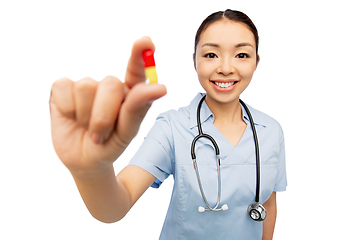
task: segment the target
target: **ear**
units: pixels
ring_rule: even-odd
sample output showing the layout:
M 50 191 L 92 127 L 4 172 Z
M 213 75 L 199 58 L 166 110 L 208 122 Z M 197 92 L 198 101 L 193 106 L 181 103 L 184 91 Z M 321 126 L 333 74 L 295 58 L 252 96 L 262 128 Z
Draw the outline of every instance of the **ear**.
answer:
M 256 69 L 260 60 L 260 55 L 257 55 L 256 65 Z
M 197 71 L 196 66 L 195 53 L 193 53 L 193 61 L 195 70 Z

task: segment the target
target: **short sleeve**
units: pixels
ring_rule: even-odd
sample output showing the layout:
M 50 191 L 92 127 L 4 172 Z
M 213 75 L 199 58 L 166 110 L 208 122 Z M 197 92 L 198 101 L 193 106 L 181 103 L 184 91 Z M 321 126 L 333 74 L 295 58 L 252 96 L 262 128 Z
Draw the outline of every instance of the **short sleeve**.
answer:
M 151 186 L 157 189 L 162 183 L 169 175 L 173 173 L 173 162 L 174 157 L 173 144 L 173 140 L 171 128 L 171 124 L 168 118 L 162 113 L 157 119 L 154 125 L 149 132 L 145 138 L 141 146 L 131 160 L 129 164 L 137 166 L 145 170 L 157 178 Z
M 286 168 L 285 151 L 285 143 L 283 133 L 281 129 L 281 135 L 279 147 L 278 157 L 277 172 L 276 183 L 274 189 L 274 191 L 284 191 L 286 190 L 287 182 Z

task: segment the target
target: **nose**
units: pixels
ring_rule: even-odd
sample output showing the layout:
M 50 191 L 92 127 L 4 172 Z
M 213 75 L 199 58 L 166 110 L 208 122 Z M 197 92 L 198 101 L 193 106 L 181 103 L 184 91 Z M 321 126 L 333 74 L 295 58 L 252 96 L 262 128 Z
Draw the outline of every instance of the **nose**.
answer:
M 234 73 L 235 71 L 234 62 L 231 58 L 227 57 L 221 59 L 220 64 L 218 67 L 217 72 L 218 74 L 222 74 L 226 76 Z

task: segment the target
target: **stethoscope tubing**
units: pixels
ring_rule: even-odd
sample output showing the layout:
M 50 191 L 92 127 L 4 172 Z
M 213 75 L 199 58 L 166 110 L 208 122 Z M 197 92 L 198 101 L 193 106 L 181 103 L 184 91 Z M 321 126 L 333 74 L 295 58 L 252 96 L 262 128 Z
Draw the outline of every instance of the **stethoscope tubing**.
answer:
M 193 161 L 194 167 L 196 172 L 198 183 L 200 190 L 202 196 L 205 203 L 208 208 L 208 211 L 219 211 L 223 209 L 217 209 L 218 205 L 219 206 L 221 194 L 221 188 L 220 165 L 220 159 L 219 157 L 220 153 L 219 148 L 216 142 L 213 137 L 207 134 L 204 134 L 202 130 L 200 116 L 200 112 L 202 104 L 206 97 L 205 94 L 200 101 L 198 105 L 197 112 L 197 120 L 198 130 L 199 134 L 193 139 L 191 146 L 191 154 Z M 211 141 L 215 148 L 217 161 L 218 183 L 218 193 L 217 202 L 214 208 L 210 207 L 204 192 L 201 182 L 197 165 L 195 151 L 195 143 L 201 138 L 206 138 Z M 240 98 L 239 101 L 242 106 L 243 106 L 249 118 L 255 144 L 256 166 L 256 192 L 255 199 L 256 203 L 259 203 L 260 183 L 260 170 L 259 151 L 258 140 L 257 135 L 252 116 L 248 108 L 244 102 Z
M 197 120 L 198 130 L 199 134 L 193 139 L 191 147 L 191 151 L 192 159 L 196 159 L 195 153 L 194 148 L 195 150 L 195 145 L 198 139 L 202 138 L 206 138 L 210 140 L 214 146 L 216 151 L 216 155 L 219 156 L 219 148 L 216 142 L 213 137 L 207 134 L 203 134 L 202 127 L 201 128 L 200 114 L 201 106 L 204 100 L 205 100 L 206 94 L 200 101 L 198 105 L 197 112 Z
M 251 114 L 248 108 L 244 102 L 240 99 L 239 100 L 239 101 L 244 108 L 249 118 L 250 123 L 253 135 L 255 146 L 256 164 L 256 191 L 255 202 L 258 203 L 259 203 L 260 188 L 260 157 L 259 152 L 258 139 L 255 126 L 254 127 L 254 122 Z
M 203 133 L 201 125 L 200 114 L 201 106 L 204 100 L 205 100 L 206 94 L 200 101 L 197 110 L 197 116 L 198 130 L 199 134 L 193 139 L 191 147 L 191 153 L 195 170 L 196 172 L 198 183 L 200 190 L 202 196 L 206 205 L 210 211 L 219 211 L 221 210 L 216 208 L 219 206 L 221 193 L 221 184 L 220 169 L 219 148 L 216 142 L 212 136 Z M 200 178 L 197 164 L 196 159 L 195 150 L 195 146 L 196 142 L 201 138 L 206 138 L 210 140 L 214 146 L 216 151 L 218 180 L 218 194 L 216 206 L 212 208 L 209 204 L 205 195 Z
M 198 183 L 200 190 L 202 196 L 206 205 L 210 211 L 219 211 L 222 209 L 217 209 L 218 205 L 219 207 L 221 192 L 221 183 L 220 170 L 219 157 L 217 154 L 217 169 L 218 175 L 218 192 L 217 201 L 216 205 L 212 208 L 209 204 L 206 197 L 202 186 L 199 174 L 198 167 L 195 159 L 194 161 L 193 161 L 196 172 Z

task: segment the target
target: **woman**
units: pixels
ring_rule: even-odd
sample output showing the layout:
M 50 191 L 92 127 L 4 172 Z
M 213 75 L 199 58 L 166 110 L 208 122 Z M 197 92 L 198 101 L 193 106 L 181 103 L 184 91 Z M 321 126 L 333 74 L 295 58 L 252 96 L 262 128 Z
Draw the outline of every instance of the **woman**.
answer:
M 66 79 L 57 80 L 52 87 L 51 107 L 53 143 L 56 151 L 61 160 L 71 172 L 87 208 L 94 217 L 103 222 L 114 222 L 122 219 L 149 186 L 158 187 L 171 173 L 174 178 L 174 188 L 169 208 L 161 234 L 160 239 L 272 239 L 276 216 L 276 191 L 285 191 L 286 185 L 284 139 L 280 125 L 272 118 L 250 107 L 247 112 L 239 101 L 239 97 L 249 84 L 259 61 L 257 29 L 246 15 L 237 11 L 227 10 L 211 14 L 201 25 L 196 35 L 194 57 L 194 65 L 200 82 L 206 93 L 197 95 L 188 107 L 181 108 L 177 111 L 170 111 L 160 115 L 131 162 L 115 177 L 113 163 L 122 153 L 136 134 L 140 124 L 152 102 L 166 94 L 166 87 L 158 84 L 146 84 L 141 54 L 143 50 L 155 48 L 150 39 L 145 37 L 135 42 L 128 65 L 124 83 L 110 76 L 99 82 L 87 78 L 76 82 Z M 267 211 L 267 218 L 263 223 L 252 220 L 247 212 L 248 206 L 255 201 L 256 181 L 256 167 L 255 144 L 249 119 L 250 112 L 253 118 L 259 142 L 261 170 L 259 201 Z M 199 126 L 216 141 L 220 150 L 219 156 L 221 176 L 217 175 L 216 155 L 213 143 L 206 138 L 199 139 L 194 146 L 197 164 L 193 164 L 191 149 L 192 140 L 199 134 Z M 222 209 L 222 211 L 202 211 L 206 208 Z M 199 120 L 201 124 L 197 124 L 197 110 L 199 106 Z M 201 195 L 200 184 L 203 190 L 205 196 Z

